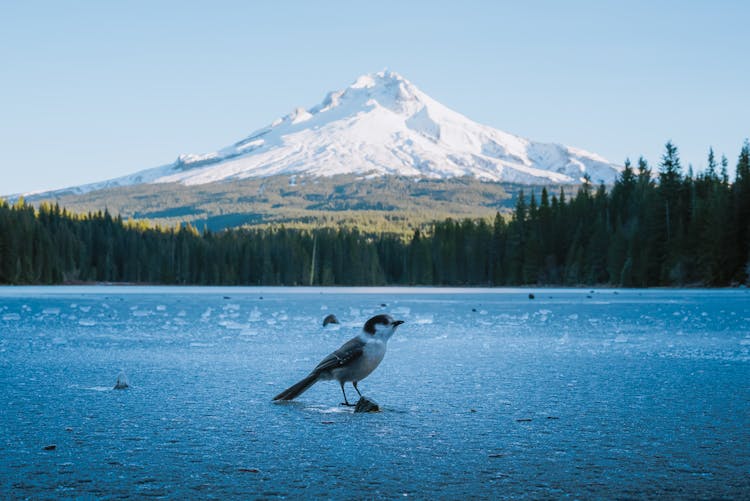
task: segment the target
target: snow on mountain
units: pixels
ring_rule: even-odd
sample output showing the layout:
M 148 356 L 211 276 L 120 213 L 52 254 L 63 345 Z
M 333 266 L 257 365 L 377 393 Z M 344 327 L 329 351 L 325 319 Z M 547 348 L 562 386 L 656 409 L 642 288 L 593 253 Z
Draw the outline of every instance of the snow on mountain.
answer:
M 234 144 L 215 152 L 201 155 L 181 155 L 174 163 L 108 181 L 81 186 L 61 191 L 81 193 L 103 188 L 136 184 L 177 182 L 187 185 L 196 185 L 228 180 L 302 173 L 313 176 L 332 176 L 340 174 L 371 176 L 394 175 L 411 177 L 440 178 L 471 176 L 484 180 L 528 184 L 558 183 L 565 184 L 580 183 L 587 174 L 594 183 L 613 183 L 620 169 L 598 155 L 564 145 L 534 142 L 475 122 L 432 99 L 403 77 L 393 72 L 385 71 L 360 77 L 346 89 L 329 93 L 319 105 L 309 109 L 299 108 Z

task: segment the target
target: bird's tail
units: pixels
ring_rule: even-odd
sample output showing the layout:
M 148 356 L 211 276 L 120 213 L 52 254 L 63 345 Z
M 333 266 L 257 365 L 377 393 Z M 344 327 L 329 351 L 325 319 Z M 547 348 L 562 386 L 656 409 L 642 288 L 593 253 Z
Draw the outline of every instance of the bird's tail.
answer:
M 292 400 L 310 388 L 314 384 L 318 381 L 318 374 L 313 372 L 303 379 L 280 393 L 273 398 L 274 401 L 281 400 Z

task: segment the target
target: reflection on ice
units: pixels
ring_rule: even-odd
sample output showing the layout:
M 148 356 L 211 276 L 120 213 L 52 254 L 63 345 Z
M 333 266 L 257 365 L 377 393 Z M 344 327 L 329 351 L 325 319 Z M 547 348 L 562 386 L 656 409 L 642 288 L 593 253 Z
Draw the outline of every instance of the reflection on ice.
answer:
M 112 390 L 112 387 L 98 386 L 95 386 L 91 387 L 86 387 L 82 389 L 87 390 L 101 392 L 108 392 Z

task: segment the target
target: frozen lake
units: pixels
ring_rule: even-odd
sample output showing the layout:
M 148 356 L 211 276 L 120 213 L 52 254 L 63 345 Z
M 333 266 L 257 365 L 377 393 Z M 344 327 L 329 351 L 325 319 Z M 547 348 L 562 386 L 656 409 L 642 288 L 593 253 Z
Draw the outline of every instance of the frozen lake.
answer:
M 186 288 L 150 287 L 0 287 L 0 492 L 3 497 L 173 497 L 177 498 L 278 497 L 481 497 L 485 498 L 746 497 L 750 491 L 750 293 L 746 290 L 581 290 Z M 336 382 L 319 383 L 293 403 L 273 404 L 270 398 L 308 373 L 325 356 L 359 331 L 366 318 L 384 312 L 406 321 L 391 340 L 384 362 L 359 388 L 383 407 L 381 414 L 356 414 L 339 406 L 340 390 Z M 130 390 L 111 390 L 121 370 L 129 377 Z M 342 325 L 322 328 L 322 319 L 333 312 Z M 348 385 L 350 401 L 357 395 Z

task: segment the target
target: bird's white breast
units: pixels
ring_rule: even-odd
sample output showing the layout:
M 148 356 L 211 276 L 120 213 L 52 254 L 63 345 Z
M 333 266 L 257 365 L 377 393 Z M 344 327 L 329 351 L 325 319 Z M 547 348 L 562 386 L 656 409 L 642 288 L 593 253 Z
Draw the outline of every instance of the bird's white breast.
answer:
M 367 377 L 378 366 L 385 356 L 386 350 L 386 342 L 369 337 L 362 339 L 364 343 L 361 357 L 348 367 L 334 370 L 334 379 L 349 381 L 359 381 Z
M 382 361 L 385 355 L 386 351 L 386 343 L 382 341 L 378 340 L 371 340 L 370 342 L 366 343 L 363 349 L 363 356 L 369 363 L 374 364 L 373 369 Z

